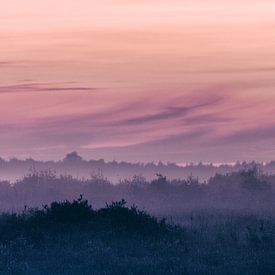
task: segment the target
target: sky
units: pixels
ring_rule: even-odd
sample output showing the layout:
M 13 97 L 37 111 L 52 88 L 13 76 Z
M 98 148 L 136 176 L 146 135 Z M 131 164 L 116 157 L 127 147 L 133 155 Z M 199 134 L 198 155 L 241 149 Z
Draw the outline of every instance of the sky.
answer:
M 269 161 L 275 158 L 275 4 L 272 0 L 124 0 L 10 0 L 1 2 L 0 18 L 0 156 L 7 158 L 13 157 L 43 159 L 60 159 L 68 152 L 76 150 L 86 158 L 113 160 L 124 160 L 134 162 L 158 161 L 183 163 L 200 161 L 220 163 L 246 160 Z

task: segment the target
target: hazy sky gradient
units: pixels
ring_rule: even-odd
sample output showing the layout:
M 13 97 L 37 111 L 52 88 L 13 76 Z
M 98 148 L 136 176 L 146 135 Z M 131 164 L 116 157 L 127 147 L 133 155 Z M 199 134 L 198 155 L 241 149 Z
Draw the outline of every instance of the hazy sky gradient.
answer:
M 81 0 L 77 1 L 63 0 L 10 0 L 0 4 L 0 155 L 6 157 L 16 156 L 25 157 L 32 156 L 39 159 L 60 158 L 68 151 L 76 150 L 86 157 L 136 161 L 159 160 L 181 162 L 199 161 L 230 162 L 238 160 L 270 160 L 275 158 L 275 2 L 271 0 L 170 0 Z

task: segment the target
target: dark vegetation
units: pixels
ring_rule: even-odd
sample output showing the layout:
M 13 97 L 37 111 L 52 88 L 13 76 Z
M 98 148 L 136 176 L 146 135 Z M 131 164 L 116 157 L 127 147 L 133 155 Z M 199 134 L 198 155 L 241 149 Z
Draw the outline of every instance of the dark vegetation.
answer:
M 0 219 L 0 274 L 274 274 L 275 262 L 274 238 L 275 222 L 272 217 L 265 216 L 260 218 L 255 215 L 247 214 L 240 215 L 232 212 L 193 212 L 180 217 L 186 223 L 181 226 L 170 225 L 164 220 L 158 220 L 148 214 L 133 207 L 128 208 L 125 201 L 114 202 L 101 209 L 95 210 L 86 201 L 81 198 L 72 202 L 54 202 L 49 206 L 45 206 L 41 209 L 26 210 L 20 214 L 1 214 Z
M 3 213 L 0 217 L 0 274 L 274 274 L 275 266 L 275 230 L 274 207 L 275 176 L 265 174 L 256 166 L 250 169 L 223 175 L 217 175 L 202 183 L 194 177 L 171 180 L 158 173 L 153 181 L 148 181 L 140 175 L 113 185 L 99 173 L 88 179 L 76 179 L 70 176 L 59 176 L 50 171 L 33 172 L 11 186 L 9 182 L 0 182 L 0 204 Z

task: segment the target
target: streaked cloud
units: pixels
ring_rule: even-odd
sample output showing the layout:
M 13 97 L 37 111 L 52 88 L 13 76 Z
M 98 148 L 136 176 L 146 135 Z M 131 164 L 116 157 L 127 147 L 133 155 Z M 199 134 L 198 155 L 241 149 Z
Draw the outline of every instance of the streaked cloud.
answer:
M 49 92 L 93 92 L 97 89 L 95 88 L 89 87 L 75 86 L 69 85 L 65 83 L 59 83 L 54 84 L 48 83 L 27 83 L 22 84 L 17 84 L 4 86 L 0 86 L 0 93 L 28 93 Z

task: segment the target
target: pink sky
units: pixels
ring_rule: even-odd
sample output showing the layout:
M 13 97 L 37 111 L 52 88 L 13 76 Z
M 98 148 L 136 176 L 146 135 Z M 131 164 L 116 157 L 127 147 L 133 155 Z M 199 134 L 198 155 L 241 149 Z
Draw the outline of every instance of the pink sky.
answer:
M 180 162 L 199 161 L 230 162 L 238 160 L 272 160 L 275 154 L 275 46 L 275 2 L 271 0 L 192 0 L 147 0 L 82 0 L 78 1 L 60 0 L 9 0 L 0 5 L 0 152 L 3 157 L 32 157 L 41 159 L 60 158 L 68 151 L 76 150 L 86 157 L 138 161 L 162 160 Z

